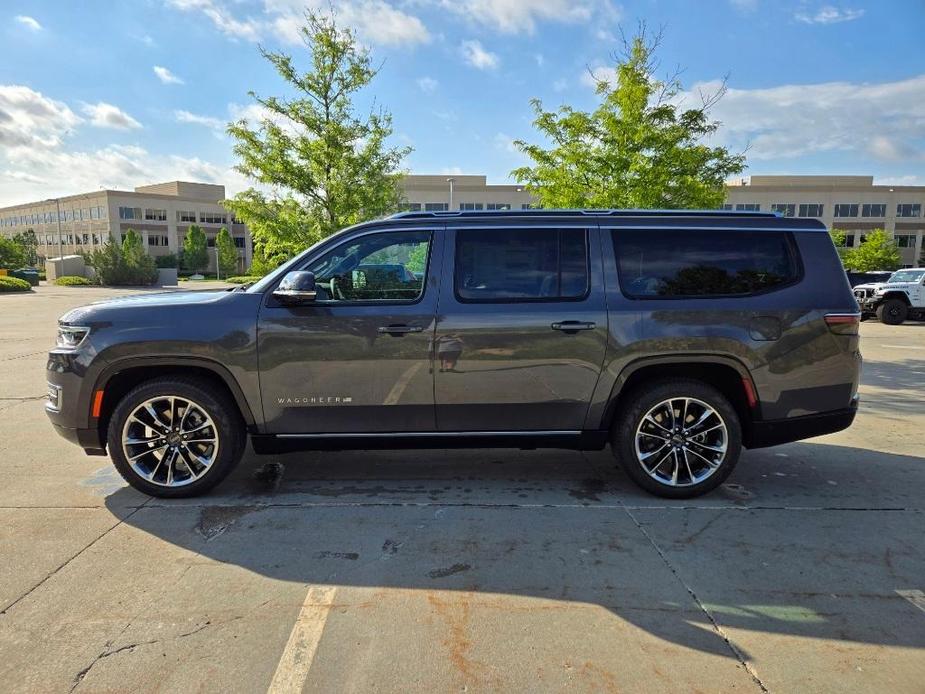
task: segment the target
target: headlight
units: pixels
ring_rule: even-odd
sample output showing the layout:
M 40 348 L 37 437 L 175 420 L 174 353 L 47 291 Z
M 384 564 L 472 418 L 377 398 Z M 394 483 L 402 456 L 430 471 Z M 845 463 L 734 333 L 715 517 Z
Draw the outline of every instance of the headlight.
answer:
M 88 335 L 90 331 L 90 327 L 72 326 L 65 326 L 59 325 L 56 340 L 56 344 L 59 348 L 70 349 L 77 349 Z

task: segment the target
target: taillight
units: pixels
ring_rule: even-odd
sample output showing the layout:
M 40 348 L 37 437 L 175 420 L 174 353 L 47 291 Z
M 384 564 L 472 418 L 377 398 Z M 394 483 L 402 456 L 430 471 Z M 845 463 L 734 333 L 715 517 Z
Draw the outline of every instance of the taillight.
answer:
M 826 314 L 824 320 L 832 333 L 842 335 L 859 335 L 860 313 L 838 313 L 836 314 Z

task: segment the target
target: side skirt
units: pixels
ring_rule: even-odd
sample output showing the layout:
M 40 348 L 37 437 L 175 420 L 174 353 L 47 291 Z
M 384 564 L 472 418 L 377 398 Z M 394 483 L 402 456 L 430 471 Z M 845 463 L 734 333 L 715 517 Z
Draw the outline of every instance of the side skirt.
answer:
M 586 431 L 471 432 L 415 432 L 340 434 L 304 434 L 250 435 L 254 451 L 259 454 L 320 450 L 418 449 L 481 448 L 511 448 L 528 450 L 542 448 L 577 450 L 601 450 L 607 445 L 608 431 Z

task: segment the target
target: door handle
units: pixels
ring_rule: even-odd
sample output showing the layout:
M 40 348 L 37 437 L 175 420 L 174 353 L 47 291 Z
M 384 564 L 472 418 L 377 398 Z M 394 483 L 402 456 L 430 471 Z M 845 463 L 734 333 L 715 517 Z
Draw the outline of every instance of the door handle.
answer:
M 399 325 L 391 325 L 387 326 L 382 326 L 378 328 L 378 333 L 380 334 L 401 335 L 409 333 L 418 333 L 423 332 L 423 327 L 419 326 Z
M 563 321 L 550 324 L 552 329 L 569 333 L 584 330 L 592 330 L 596 328 L 596 324 L 594 322 L 572 321 Z

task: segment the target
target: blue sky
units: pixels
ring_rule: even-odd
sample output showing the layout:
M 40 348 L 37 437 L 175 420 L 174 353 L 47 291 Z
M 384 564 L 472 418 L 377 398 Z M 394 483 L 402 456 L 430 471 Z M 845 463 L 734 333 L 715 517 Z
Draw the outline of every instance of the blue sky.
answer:
M 925 1 L 707 0 L 333 0 L 342 22 L 353 27 L 384 66 L 361 103 L 374 100 L 394 113 L 395 142 L 415 148 L 405 165 L 414 173 L 486 173 L 492 182 L 506 182 L 510 170 L 523 162 L 511 139 L 536 139 L 528 99 L 539 96 L 548 108 L 563 103 L 591 109 L 596 99 L 587 70 L 606 76 L 621 25 L 631 32 L 639 19 L 665 30 L 660 57 L 665 70 L 681 64 L 685 87 L 694 93 L 728 74 L 730 91 L 713 113 L 725 123 L 716 140 L 747 152 L 749 173 L 816 173 L 871 174 L 884 182 L 925 184 Z M 295 34 L 304 0 L 128 0 L 120 2 L 4 1 L 0 13 L 4 57 L 0 64 L 0 205 L 43 197 L 178 178 L 226 183 L 232 193 L 248 184 L 235 171 L 231 143 L 221 130 L 228 119 L 255 114 L 247 93 L 280 94 L 284 86 L 257 52 L 257 43 L 305 57 Z

